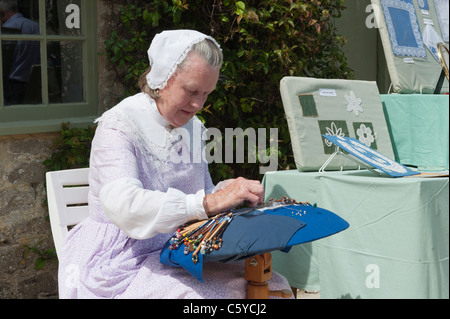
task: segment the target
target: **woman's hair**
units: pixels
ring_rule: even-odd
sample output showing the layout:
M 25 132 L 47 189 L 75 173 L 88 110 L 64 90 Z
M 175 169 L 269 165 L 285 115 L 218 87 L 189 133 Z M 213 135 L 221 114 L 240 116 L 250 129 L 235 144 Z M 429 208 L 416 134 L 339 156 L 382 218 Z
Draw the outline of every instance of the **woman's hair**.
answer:
M 223 57 L 222 52 L 218 46 L 209 39 L 205 39 L 205 40 L 193 45 L 190 52 L 194 52 L 198 54 L 204 58 L 208 62 L 211 67 L 216 68 L 220 68 L 223 61 Z M 147 93 L 151 97 L 155 99 L 159 97 L 158 89 L 152 89 L 147 85 L 147 81 L 146 77 L 152 68 L 148 68 L 139 78 L 138 84 L 142 92 Z M 189 53 L 185 60 L 179 64 L 178 69 L 183 69 L 189 61 Z

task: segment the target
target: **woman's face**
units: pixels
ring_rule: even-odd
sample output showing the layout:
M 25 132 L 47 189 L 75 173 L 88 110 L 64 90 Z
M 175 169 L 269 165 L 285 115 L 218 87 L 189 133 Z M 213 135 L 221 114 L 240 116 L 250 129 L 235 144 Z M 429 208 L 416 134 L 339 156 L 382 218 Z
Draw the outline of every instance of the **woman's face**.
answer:
M 160 113 L 172 126 L 177 127 L 184 126 L 197 112 L 201 110 L 209 94 L 215 89 L 219 76 L 220 69 L 211 67 L 202 57 L 195 53 L 191 53 L 187 58 L 189 59 L 172 77 L 165 88 L 160 91 L 160 97 L 157 101 L 157 106 Z

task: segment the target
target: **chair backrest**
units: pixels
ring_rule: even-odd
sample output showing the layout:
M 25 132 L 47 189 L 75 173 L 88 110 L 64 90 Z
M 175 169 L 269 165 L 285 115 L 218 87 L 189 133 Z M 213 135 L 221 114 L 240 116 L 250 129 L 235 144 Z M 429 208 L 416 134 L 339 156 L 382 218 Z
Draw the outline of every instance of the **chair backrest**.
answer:
M 57 255 L 59 256 L 63 242 L 71 226 L 78 224 L 89 215 L 88 200 L 89 185 L 88 182 L 89 168 L 83 168 L 79 169 L 74 169 L 46 172 L 46 185 L 50 220 L 52 233 Z

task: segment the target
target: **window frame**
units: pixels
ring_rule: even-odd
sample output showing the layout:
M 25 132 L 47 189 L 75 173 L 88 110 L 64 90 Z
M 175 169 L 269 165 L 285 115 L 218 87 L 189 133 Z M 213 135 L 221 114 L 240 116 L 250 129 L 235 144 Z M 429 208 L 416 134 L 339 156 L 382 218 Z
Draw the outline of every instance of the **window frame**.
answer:
M 42 90 L 42 104 L 28 104 L 4 106 L 2 98 L 0 102 L 0 135 L 27 134 L 60 131 L 62 122 L 70 122 L 72 127 L 86 127 L 92 124 L 98 113 L 97 36 L 97 1 L 87 0 L 81 0 L 81 6 L 80 10 L 83 35 L 79 36 L 51 35 L 46 35 L 45 0 L 39 0 L 39 26 L 41 31 L 41 35 L 18 35 L 0 34 L 0 40 L 33 40 L 40 41 L 41 47 L 41 65 L 46 65 L 47 41 L 62 41 L 66 40 L 82 42 L 83 74 L 83 90 L 86 102 L 72 103 L 61 103 L 49 104 L 48 89 L 48 76 L 46 67 L 41 68 Z M 3 96 L 3 80 L 0 76 L 0 96 Z M 3 72 L 1 62 L 0 64 L 0 73 Z M 2 53 L 0 49 L 0 62 Z

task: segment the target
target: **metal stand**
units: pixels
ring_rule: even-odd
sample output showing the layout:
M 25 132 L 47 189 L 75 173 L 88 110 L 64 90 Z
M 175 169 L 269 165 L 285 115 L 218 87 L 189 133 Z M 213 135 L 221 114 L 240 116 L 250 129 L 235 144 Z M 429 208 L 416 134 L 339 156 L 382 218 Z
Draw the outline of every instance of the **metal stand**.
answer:
M 319 170 L 320 173 L 325 173 L 325 169 L 336 155 L 341 155 L 353 161 L 359 165 L 361 168 L 361 164 L 363 166 L 373 173 L 378 176 L 381 176 L 381 173 L 377 172 L 374 168 L 363 162 L 352 156 L 341 151 L 339 147 L 335 145 L 335 151 L 327 160 L 321 167 Z

